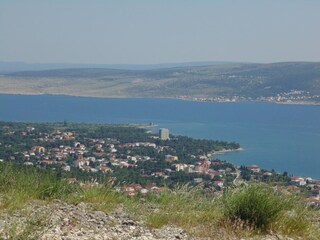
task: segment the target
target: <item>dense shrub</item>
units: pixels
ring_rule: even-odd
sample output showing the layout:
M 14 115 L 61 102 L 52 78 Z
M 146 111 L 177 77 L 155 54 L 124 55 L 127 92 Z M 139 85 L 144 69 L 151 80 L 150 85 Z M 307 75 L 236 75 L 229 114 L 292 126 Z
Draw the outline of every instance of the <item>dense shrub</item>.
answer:
M 253 184 L 231 191 L 226 192 L 223 197 L 224 209 L 224 213 L 226 218 L 232 222 L 241 222 L 245 225 L 251 227 L 255 229 L 266 229 L 270 228 L 271 224 L 275 222 L 281 214 L 283 217 L 283 212 L 288 211 L 294 210 L 294 206 L 297 201 L 295 198 L 286 196 L 278 192 L 276 192 L 271 188 L 266 186 Z

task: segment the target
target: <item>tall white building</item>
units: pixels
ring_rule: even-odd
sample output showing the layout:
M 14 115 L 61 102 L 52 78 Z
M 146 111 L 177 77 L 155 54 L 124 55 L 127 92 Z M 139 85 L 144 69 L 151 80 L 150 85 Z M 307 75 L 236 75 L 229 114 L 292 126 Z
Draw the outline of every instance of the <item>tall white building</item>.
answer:
M 161 128 L 159 131 L 159 136 L 160 140 L 169 140 L 169 130 L 165 128 Z

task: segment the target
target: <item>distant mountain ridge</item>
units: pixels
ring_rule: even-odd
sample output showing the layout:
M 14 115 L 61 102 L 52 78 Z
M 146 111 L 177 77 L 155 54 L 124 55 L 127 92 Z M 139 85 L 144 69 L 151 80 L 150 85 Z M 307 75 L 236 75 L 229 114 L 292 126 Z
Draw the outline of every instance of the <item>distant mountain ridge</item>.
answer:
M 152 64 L 91 64 L 69 63 L 36 63 L 14 62 L 8 62 L 0 61 L 0 74 L 6 74 L 21 71 L 38 71 L 59 69 L 86 68 L 109 68 L 113 69 L 134 70 L 147 70 L 154 69 L 175 67 L 194 66 L 199 66 L 228 63 L 226 62 L 211 61 L 193 62 L 170 63 Z
M 320 101 L 320 62 L 281 62 L 266 64 L 244 63 L 232 63 L 197 66 L 178 66 L 166 68 L 150 69 L 145 70 L 137 69 L 83 68 L 58 69 L 54 70 L 16 72 L 7 74 L 0 78 L 0 88 L 2 93 L 20 93 L 37 94 L 42 93 L 102 97 L 150 97 L 193 98 L 211 98 L 222 97 L 226 98 L 253 99 L 276 96 L 288 96 L 305 101 Z

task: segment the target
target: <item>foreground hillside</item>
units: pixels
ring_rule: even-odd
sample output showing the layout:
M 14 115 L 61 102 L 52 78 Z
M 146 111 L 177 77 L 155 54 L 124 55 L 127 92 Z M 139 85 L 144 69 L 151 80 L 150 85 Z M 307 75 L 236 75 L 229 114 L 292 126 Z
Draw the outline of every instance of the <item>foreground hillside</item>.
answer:
M 102 211 L 93 210 L 93 204 L 83 202 L 76 205 L 63 202 L 59 200 L 55 200 L 51 202 L 32 202 L 20 209 L 15 211 L 14 214 L 6 213 L 0 215 L 0 233 L 1 239 L 34 239 L 57 240 L 67 239 L 71 240 L 84 239 L 103 239 L 108 240 L 119 239 L 143 239 L 147 240 L 162 239 L 195 239 L 188 236 L 185 231 L 177 227 L 150 228 L 138 220 L 133 220 L 124 210 L 120 208 L 109 213 Z
M 115 188 L 109 183 L 94 184 L 94 182 L 87 182 L 83 185 L 74 184 L 54 176 L 52 172 L 41 170 L 31 167 L 0 163 L 0 239 L 253 239 L 319 239 L 319 210 L 305 206 L 295 195 L 284 195 L 274 191 L 266 185 L 252 185 L 226 191 L 222 197 L 215 197 L 204 193 L 198 188 L 180 187 L 170 191 L 131 197 Z
M 124 70 L 97 68 L 64 69 L 54 70 L 18 72 L 0 76 L 0 93 L 35 94 L 59 94 L 100 97 L 156 97 L 185 98 L 189 99 L 198 98 L 215 101 L 263 100 L 271 101 L 312 103 L 319 102 L 320 96 L 320 63 L 297 62 L 258 64 L 221 64 L 206 66 L 182 67 L 145 70 Z

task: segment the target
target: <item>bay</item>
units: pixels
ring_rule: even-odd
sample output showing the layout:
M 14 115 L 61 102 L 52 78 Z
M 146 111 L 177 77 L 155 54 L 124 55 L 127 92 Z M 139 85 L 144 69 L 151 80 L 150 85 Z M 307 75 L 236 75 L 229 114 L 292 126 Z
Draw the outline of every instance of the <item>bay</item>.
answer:
M 288 105 L 256 102 L 226 103 L 195 102 L 171 99 L 118 99 L 78 97 L 55 95 L 13 95 L 1 94 L 0 99 L 0 121 L 55 122 L 60 121 L 102 123 L 148 123 L 152 122 L 158 125 L 156 130 L 161 127 L 169 128 L 171 134 L 185 135 L 196 138 L 204 138 L 239 142 L 245 150 L 216 156 L 217 157 L 241 165 L 256 164 L 267 169 L 274 169 L 279 172 L 286 171 L 290 174 L 320 178 L 320 106 L 304 105 Z

